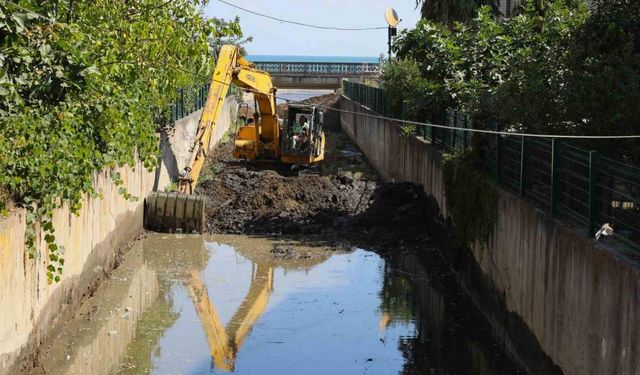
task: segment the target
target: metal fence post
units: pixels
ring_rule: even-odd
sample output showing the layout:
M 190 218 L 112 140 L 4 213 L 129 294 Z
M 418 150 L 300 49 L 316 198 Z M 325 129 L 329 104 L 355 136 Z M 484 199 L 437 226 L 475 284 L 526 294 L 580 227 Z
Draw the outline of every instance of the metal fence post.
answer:
M 526 170 L 526 137 L 522 135 L 521 141 L 521 145 L 520 166 L 520 173 L 519 192 L 521 197 L 525 196 Z
M 550 208 L 553 215 L 557 214 L 559 180 L 558 161 L 559 155 L 560 141 L 555 138 L 552 138 L 551 153 L 551 206 Z
M 500 183 L 500 172 L 501 150 L 501 146 L 502 140 L 500 135 L 496 133 L 494 136 L 495 141 L 494 145 L 495 149 L 495 157 L 493 169 L 494 169 L 494 177 L 497 185 Z M 498 124 L 495 120 L 489 120 L 488 124 L 490 129 L 495 131 L 499 131 Z
M 456 139 L 457 131 L 453 129 L 453 128 L 457 126 L 458 111 L 453 109 L 452 114 L 452 120 L 450 126 L 451 127 L 449 141 L 449 148 L 455 151 L 456 149 Z
M 374 96 L 375 107 L 373 108 L 375 112 L 380 113 L 379 110 L 379 89 L 377 89 L 373 92 L 375 93 Z
M 589 233 L 589 237 L 593 237 L 596 232 L 597 223 L 599 219 L 598 217 L 597 202 L 597 178 L 599 173 L 598 168 L 598 155 L 596 151 L 589 151 L 589 204 L 588 209 L 589 223 L 588 227 Z

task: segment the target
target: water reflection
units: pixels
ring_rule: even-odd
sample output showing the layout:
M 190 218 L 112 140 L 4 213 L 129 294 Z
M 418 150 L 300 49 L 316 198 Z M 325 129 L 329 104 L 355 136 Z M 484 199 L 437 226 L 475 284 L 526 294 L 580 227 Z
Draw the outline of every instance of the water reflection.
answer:
M 215 367 L 228 371 L 234 371 L 236 354 L 243 344 L 244 340 L 266 308 L 273 285 L 273 268 L 258 264 L 255 268 L 251 280 L 251 286 L 249 292 L 243 301 L 240 307 L 231 319 L 227 327 L 223 325 L 214 305 L 209 296 L 207 289 L 198 271 L 192 271 L 187 278 L 189 294 L 193 301 L 201 323 L 207 337 Z
M 291 259 L 276 259 L 271 252 L 274 242 L 266 239 L 232 236 L 215 236 L 203 242 L 203 237 L 152 235 L 126 257 L 109 282 L 97 292 L 44 358 L 44 372 L 59 374 L 198 374 L 231 372 L 235 374 L 255 373 L 266 374 L 355 374 L 516 374 L 518 370 L 502 353 L 492 340 L 487 328 L 455 290 L 437 277 L 437 270 L 424 268 L 416 257 L 409 255 L 386 262 L 374 253 L 361 250 L 348 253 L 333 252 L 321 246 L 297 245 Z
M 416 254 L 406 254 L 389 260 L 385 267 L 385 281 L 381 294 L 382 308 L 389 316 L 389 324 L 415 319 L 416 336 L 402 338 L 400 345 L 405 358 L 402 374 L 426 374 L 443 375 L 447 374 L 492 375 L 502 374 L 507 375 L 524 373 L 516 364 L 505 355 L 504 349 L 495 338 L 491 327 L 464 292 L 460 290 L 457 282 L 439 257 L 435 254 L 425 261 L 421 261 Z
M 95 298 L 88 301 L 79 312 L 78 316 L 55 342 L 53 348 L 48 351 L 42 365 L 34 372 L 52 374 L 110 374 L 117 370 L 120 364 L 127 361 L 128 345 L 143 332 L 148 332 L 143 326 L 145 319 L 159 315 L 167 327 L 177 317 L 170 311 L 171 299 L 162 294 L 157 272 L 144 261 L 142 246 L 138 245 L 122 262 L 120 268 L 104 286 L 100 289 Z M 144 360 L 143 354 L 139 359 Z M 147 353 L 152 352 L 149 347 Z

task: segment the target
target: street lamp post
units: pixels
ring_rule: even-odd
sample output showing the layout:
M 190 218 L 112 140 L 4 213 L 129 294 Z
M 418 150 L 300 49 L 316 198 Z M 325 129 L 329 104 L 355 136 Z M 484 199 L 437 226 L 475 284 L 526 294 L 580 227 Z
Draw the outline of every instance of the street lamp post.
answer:
M 396 26 L 400 21 L 396 12 L 393 8 L 388 8 L 385 12 L 385 19 L 388 24 L 388 58 L 391 59 L 392 49 L 391 51 L 392 43 L 392 37 L 397 36 L 397 30 Z

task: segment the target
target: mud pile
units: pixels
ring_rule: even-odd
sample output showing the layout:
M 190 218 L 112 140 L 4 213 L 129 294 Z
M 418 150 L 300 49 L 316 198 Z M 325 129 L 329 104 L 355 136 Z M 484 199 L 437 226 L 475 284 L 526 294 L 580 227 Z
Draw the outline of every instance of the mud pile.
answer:
M 367 206 L 359 202 L 368 202 L 375 186 L 374 182 L 357 180 L 347 175 L 327 176 L 314 175 L 292 176 L 283 176 L 272 170 L 250 170 L 245 167 L 227 167 L 215 177 L 201 184 L 198 193 L 208 196 L 207 217 L 207 231 L 211 233 L 278 234 L 319 233 L 335 227 L 340 218 L 352 216 L 362 211 Z
M 256 234 L 276 236 L 307 235 L 320 236 L 334 243 L 382 249 L 407 247 L 426 240 L 426 226 L 429 221 L 427 199 L 421 187 L 410 183 L 379 183 L 368 174 L 355 174 L 364 177 L 356 178 L 352 172 L 342 170 L 326 176 L 317 174 L 288 176 L 272 169 L 261 169 L 251 164 L 230 159 L 230 144 L 226 144 L 216 150 L 207 169 L 207 173 L 199 185 L 196 193 L 208 196 L 206 232 L 218 234 Z M 289 256 L 282 249 L 278 249 L 278 256 Z
M 429 206 L 430 201 L 424 192 L 421 186 L 411 183 L 383 183 L 377 187 L 367 203 L 367 208 L 349 219 L 341 231 L 340 236 L 359 246 L 363 246 L 380 249 L 394 249 L 407 248 L 422 244 L 429 240 L 427 233 L 435 218 L 432 217 L 433 208 Z

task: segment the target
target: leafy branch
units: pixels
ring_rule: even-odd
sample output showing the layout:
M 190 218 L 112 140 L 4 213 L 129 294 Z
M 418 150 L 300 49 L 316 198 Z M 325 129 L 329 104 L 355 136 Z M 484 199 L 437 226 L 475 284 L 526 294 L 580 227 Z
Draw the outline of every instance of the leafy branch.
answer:
M 211 36 L 238 37 L 242 35 L 238 22 L 206 18 L 201 11 L 205 0 L 134 0 L 126 1 L 94 0 L 54 1 L 18 0 L 0 3 L 0 164 L 0 213 L 6 213 L 9 201 L 27 211 L 26 247 L 29 258 L 46 256 L 49 281 L 59 281 L 64 267 L 64 248 L 57 243 L 52 218 L 55 209 L 66 206 L 77 214 L 86 195 L 98 197 L 93 185 L 94 172 L 126 166 L 135 167 L 140 160 L 149 171 L 156 166 L 159 149 L 156 133 L 166 121 L 167 108 L 176 98 L 179 88 L 199 85 L 212 69 L 214 63 L 210 43 Z M 121 176 L 113 171 L 111 178 L 121 196 L 130 201 L 138 199 L 128 191 Z M 46 242 L 46 254 L 38 254 L 40 241 Z

